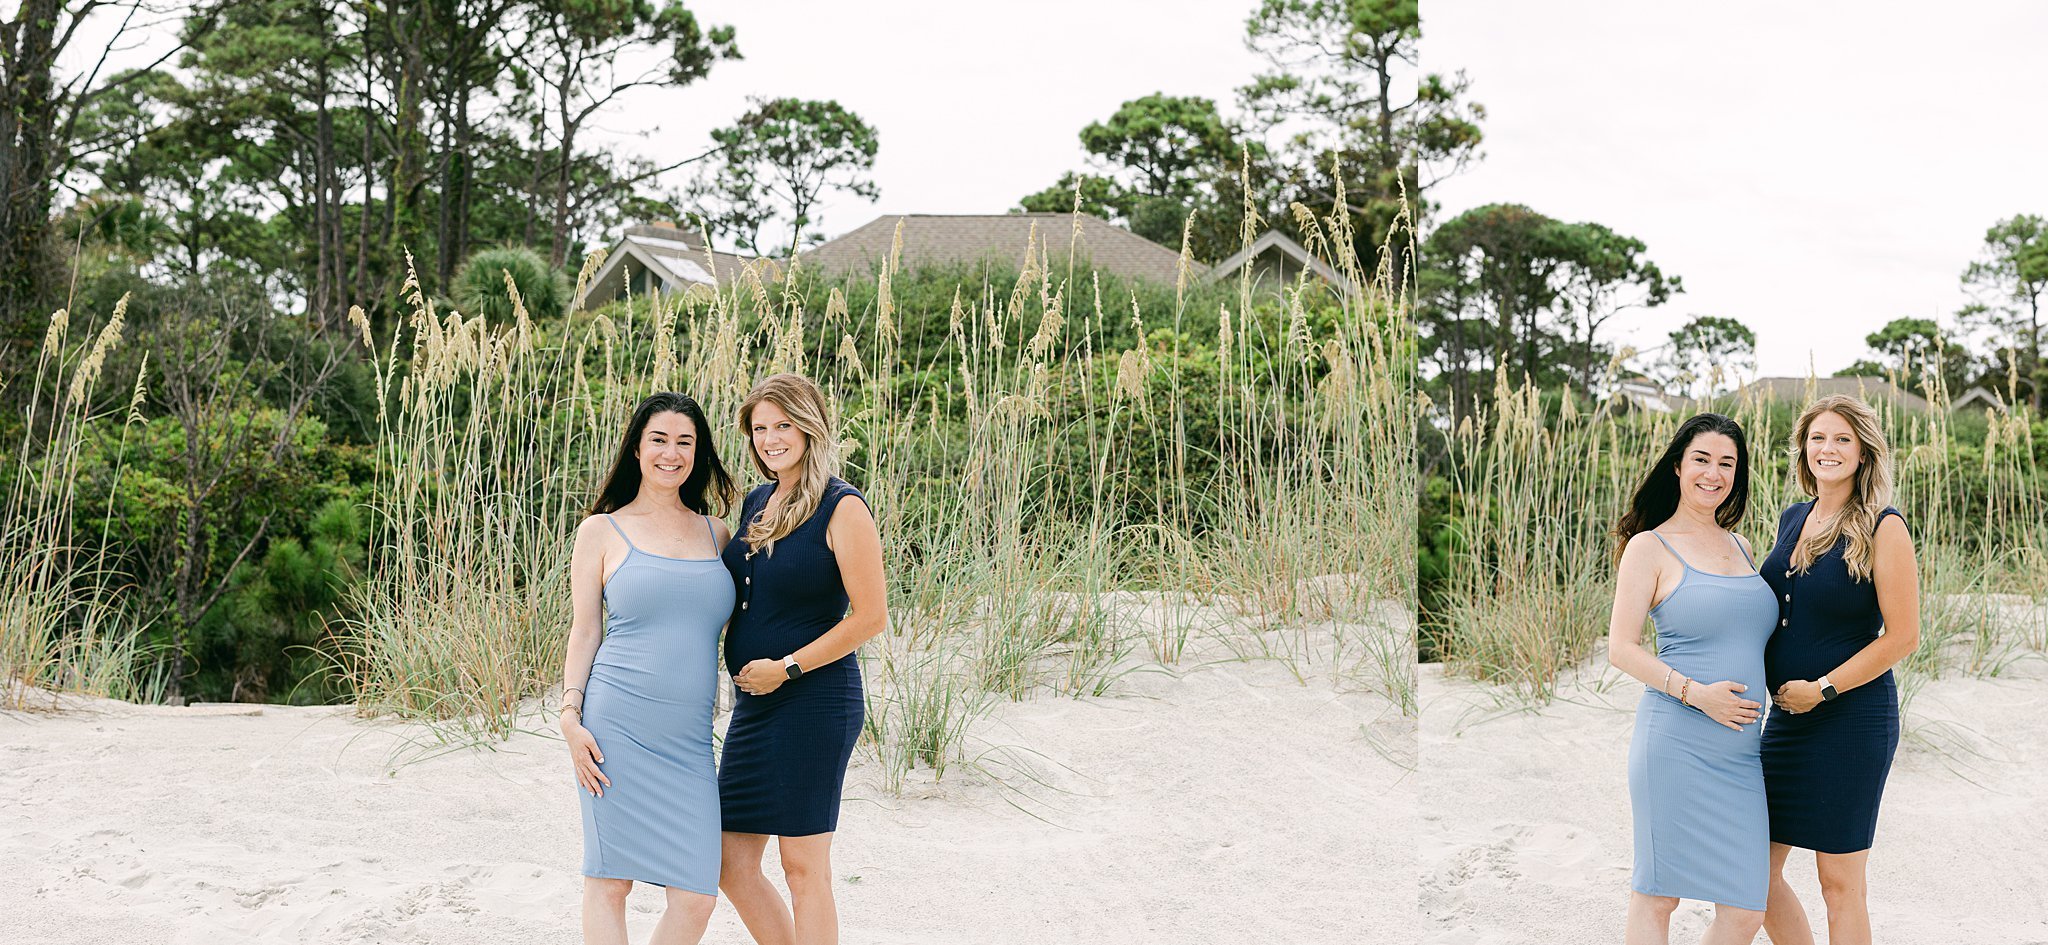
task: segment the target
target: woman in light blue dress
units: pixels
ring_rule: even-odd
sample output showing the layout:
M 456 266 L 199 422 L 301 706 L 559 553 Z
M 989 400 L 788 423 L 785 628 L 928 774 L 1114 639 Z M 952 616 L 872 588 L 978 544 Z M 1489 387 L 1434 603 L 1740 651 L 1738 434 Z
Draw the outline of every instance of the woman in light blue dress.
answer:
M 699 942 L 715 905 L 721 853 L 721 819 L 711 739 L 720 636 L 734 604 L 734 592 L 719 555 L 730 534 L 714 515 L 724 513 L 735 491 L 718 459 L 702 409 L 684 394 L 658 393 L 645 399 L 634 412 L 607 480 L 577 532 L 571 567 L 573 619 L 565 660 L 562 728 L 579 786 L 584 838 L 583 932 L 586 944 L 621 945 L 627 941 L 624 904 L 635 880 L 666 887 L 666 908 L 650 941 L 662 945 Z
M 1625 940 L 1630 945 L 1661 945 L 1669 940 L 1669 918 L 1682 898 L 1715 903 L 1715 918 L 1700 941 L 1705 945 L 1749 943 L 1762 926 L 1769 885 L 1769 830 L 1759 743 L 1764 648 L 1779 619 L 1776 597 L 1756 570 L 1748 544 L 1732 530 L 1743 517 L 1748 493 L 1749 459 L 1743 430 L 1728 417 L 1706 413 L 1687 420 L 1645 478 L 1616 529 L 1620 561 L 1608 638 L 1611 664 L 1647 684 L 1638 705 L 1628 765 L 1634 840 L 1634 864 Z M 1645 618 L 1655 621 L 1656 652 L 1641 641 Z

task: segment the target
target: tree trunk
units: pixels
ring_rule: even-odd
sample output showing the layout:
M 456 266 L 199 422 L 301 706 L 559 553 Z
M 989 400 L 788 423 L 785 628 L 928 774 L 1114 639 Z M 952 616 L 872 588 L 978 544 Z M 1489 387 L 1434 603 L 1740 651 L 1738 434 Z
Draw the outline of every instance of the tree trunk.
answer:
M 13 22 L 0 25 L 5 31 L 5 61 L 0 74 L 0 336 L 0 364 L 10 360 L 15 352 L 35 343 L 41 312 L 54 304 L 50 215 L 54 199 L 53 156 L 57 149 L 53 73 L 57 52 L 54 36 L 64 7 L 60 0 L 24 0 Z

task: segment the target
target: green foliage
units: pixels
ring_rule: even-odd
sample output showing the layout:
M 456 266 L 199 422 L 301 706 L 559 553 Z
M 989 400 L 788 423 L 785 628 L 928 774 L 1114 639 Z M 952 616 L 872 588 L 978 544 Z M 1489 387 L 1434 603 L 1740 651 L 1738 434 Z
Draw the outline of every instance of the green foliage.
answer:
M 1986 231 L 1981 258 L 1968 266 L 1961 277 L 1964 287 L 1977 293 L 1981 301 L 1963 312 L 1965 322 L 1989 330 L 1992 346 L 2005 352 L 2016 362 L 2014 373 L 2019 394 L 2028 398 L 2037 412 L 2048 402 L 2048 366 L 2044 366 L 2041 305 L 2044 295 L 2048 295 L 2048 220 L 2036 215 L 2021 214 L 2000 221 Z
M 1750 328 L 1738 320 L 1717 316 L 1696 316 L 1671 333 L 1666 361 L 1668 389 L 1685 392 L 1690 396 L 1703 396 L 1755 371 L 1756 336 Z
M 199 657 L 198 690 L 220 692 L 240 701 L 284 701 L 302 704 L 326 703 L 347 695 L 333 676 L 334 660 L 330 637 L 345 614 L 347 591 L 361 576 L 366 536 L 358 512 L 361 496 L 337 496 L 316 507 L 308 521 L 287 524 L 288 534 L 304 536 L 272 539 L 259 562 L 245 562 L 234 569 L 221 602 L 196 629 L 193 639 Z
M 1197 97 L 1178 97 L 1157 93 L 1123 103 L 1107 120 L 1086 125 L 1080 132 L 1081 145 L 1091 154 L 1132 175 L 1129 184 L 1138 193 L 1163 197 L 1187 195 L 1197 188 L 1211 169 L 1227 162 L 1237 152 L 1237 135 L 1222 119 L 1213 100 Z
M 1119 192 L 1116 182 L 1105 176 L 1068 171 L 1064 173 L 1054 186 L 1020 199 L 1020 209 L 1030 212 L 1078 212 L 1110 220 L 1116 219 L 1122 212 L 1123 195 Z
M 1463 75 L 1424 74 L 1412 88 L 1393 79 L 1417 66 L 1422 26 L 1418 0 L 1263 0 L 1246 21 L 1246 44 L 1266 61 L 1268 70 L 1240 89 L 1240 101 L 1262 130 L 1292 129 L 1283 164 L 1295 170 L 1281 202 L 1325 206 L 1337 202 L 1340 191 L 1351 213 L 1356 252 L 1369 267 L 1378 265 L 1379 246 L 1402 217 L 1404 205 L 1423 217 L 1432 209 L 1419 167 L 1429 166 L 1439 179 L 1477 156 L 1484 108 L 1464 101 L 1469 85 Z M 1408 246 L 1397 237 L 1393 245 L 1404 269 Z
M 1591 390 L 1609 357 L 1598 331 L 1621 310 L 1661 304 L 1683 287 L 1648 258 L 1644 243 L 1596 223 L 1567 223 L 1516 204 L 1491 204 L 1469 210 L 1436 228 L 1423 247 L 1423 269 L 1418 284 L 1418 320 L 1423 354 L 1439 368 L 1432 385 L 1451 400 L 1459 417 L 1491 395 L 1495 371 L 1549 385 L 1568 382 L 1583 392 Z
M 1072 211 L 1078 194 L 1081 211 L 1122 224 L 1142 237 L 1178 249 L 1185 231 L 1194 258 L 1213 261 L 1242 248 L 1239 226 L 1247 198 L 1242 187 L 1249 159 L 1259 181 L 1272 180 L 1275 171 L 1265 166 L 1266 147 L 1225 122 L 1212 99 L 1155 94 L 1124 102 L 1107 120 L 1087 124 L 1080 133 L 1081 144 L 1107 174 L 1064 173 L 1057 185 L 1021 199 L 1023 209 L 1042 212 Z M 1249 198 L 1259 208 L 1272 205 L 1272 193 L 1258 193 Z
M 818 221 L 811 216 L 820 197 L 832 189 L 874 200 L 880 193 L 870 177 L 879 146 L 876 130 L 837 102 L 778 98 L 753 101 L 754 107 L 732 125 L 712 132 L 720 158 L 694 188 L 694 195 L 711 209 L 699 214 L 712 233 L 734 237 L 742 248 L 762 254 L 773 248 L 762 245 L 762 230 L 770 226 L 787 227 L 791 232 L 788 253 L 793 254 Z
M 572 290 L 567 274 L 549 265 L 539 253 L 523 246 L 480 250 L 471 256 L 459 272 L 450 292 L 456 305 L 464 314 L 482 315 L 494 324 L 509 324 L 513 317 L 513 302 L 504 282 L 508 271 L 530 318 L 553 321 L 566 314 Z

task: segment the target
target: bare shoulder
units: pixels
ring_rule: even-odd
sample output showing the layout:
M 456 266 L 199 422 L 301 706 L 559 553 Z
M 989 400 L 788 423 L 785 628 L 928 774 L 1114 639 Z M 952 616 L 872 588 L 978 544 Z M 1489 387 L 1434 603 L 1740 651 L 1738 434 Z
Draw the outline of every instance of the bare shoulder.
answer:
M 1879 547 L 1890 545 L 1895 547 L 1908 548 L 1912 547 L 1911 533 L 1902 516 L 1894 514 L 1887 514 L 1880 519 L 1876 528 L 1875 537 Z
M 854 526 L 865 524 L 872 527 L 875 521 L 864 496 L 857 492 L 849 492 L 841 497 L 834 507 L 829 527 Z
M 1738 543 L 1743 551 L 1747 553 L 1754 551 L 1750 542 L 1745 536 L 1738 532 L 1730 532 Z
M 616 529 L 603 512 L 585 516 L 576 526 L 574 546 L 576 551 L 603 554 L 608 554 L 616 547 L 622 546 L 622 541 Z
M 1668 563 L 1675 563 L 1676 559 L 1673 552 L 1669 551 L 1652 531 L 1646 530 L 1631 537 L 1625 545 L 1616 571 L 1625 575 L 1661 576 Z
M 1625 544 L 1622 561 L 1626 562 L 1632 559 L 1641 559 L 1651 554 L 1659 544 L 1658 540 L 1651 531 L 1645 530 L 1630 537 Z

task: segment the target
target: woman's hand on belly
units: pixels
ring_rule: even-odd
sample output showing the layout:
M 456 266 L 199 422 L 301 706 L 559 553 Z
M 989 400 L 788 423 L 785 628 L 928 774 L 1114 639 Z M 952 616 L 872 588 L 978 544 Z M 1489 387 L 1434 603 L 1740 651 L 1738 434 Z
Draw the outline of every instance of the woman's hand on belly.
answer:
M 787 671 L 781 661 L 769 659 L 757 659 L 746 664 L 734 678 L 736 683 L 742 691 L 755 695 L 765 695 L 773 692 L 788 678 Z
M 1730 679 L 1702 686 L 1695 681 L 1686 700 L 1715 721 L 1738 732 L 1742 726 L 1758 720 L 1761 703 L 1742 698 L 1740 694 L 1746 691 L 1746 686 Z
M 1799 714 L 1810 711 L 1822 701 L 1821 687 L 1818 682 L 1807 680 L 1794 680 L 1781 685 L 1773 697 L 1774 704 L 1788 713 Z

